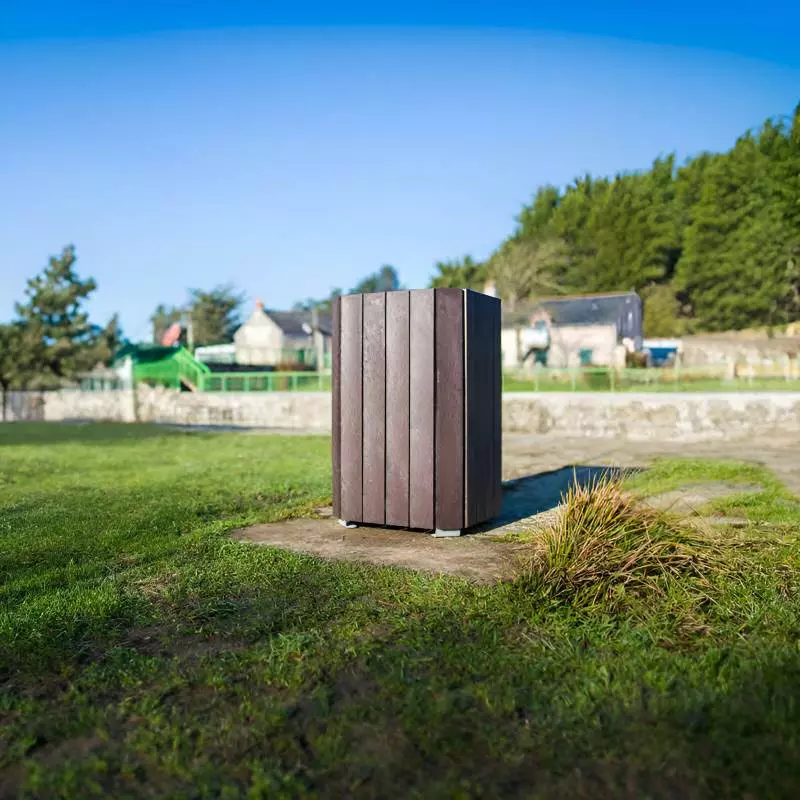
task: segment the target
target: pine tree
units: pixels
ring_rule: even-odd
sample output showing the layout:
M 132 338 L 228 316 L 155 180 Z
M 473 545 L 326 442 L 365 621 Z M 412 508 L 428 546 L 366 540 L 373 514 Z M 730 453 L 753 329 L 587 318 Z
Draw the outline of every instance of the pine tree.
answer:
M 92 354 L 92 358 L 95 364 L 109 365 L 113 359 L 114 355 L 125 342 L 125 338 L 120 324 L 118 315 L 114 314 L 105 326 L 95 328 L 97 339 L 96 344 Z
M 517 218 L 517 229 L 515 235 L 517 239 L 536 238 L 549 233 L 549 227 L 559 205 L 561 197 L 559 190 L 551 185 L 546 185 L 538 188 L 530 205 L 524 206 Z
M 800 319 L 800 104 L 798 104 L 788 127 L 783 123 L 769 127 L 765 148 L 770 151 L 772 168 L 770 176 L 773 200 L 779 209 L 786 237 L 784 257 L 785 261 L 785 295 L 781 303 L 781 314 L 790 322 Z
M 567 290 L 585 292 L 602 291 L 606 284 L 596 266 L 597 248 L 596 225 L 594 221 L 607 192 L 611 189 L 608 179 L 597 179 L 587 175 L 575 180 L 564 193 L 548 227 L 553 236 L 564 243 L 568 255 L 558 276 L 559 283 Z
M 771 201 L 769 187 L 772 168 L 762 141 L 747 134 L 738 140 L 731 152 L 710 162 L 706 169 L 701 194 L 693 210 L 693 220 L 685 234 L 685 247 L 677 271 L 677 286 L 690 300 L 694 315 L 702 327 L 709 330 L 724 330 L 777 324 L 783 315 L 781 307 L 786 291 L 785 279 L 787 232 L 778 207 Z
M 64 248 L 59 257 L 51 257 L 47 266 L 41 273 L 27 282 L 26 292 L 27 302 L 17 305 L 16 309 L 26 340 L 26 351 L 40 378 L 46 383 L 57 385 L 92 367 L 92 358 L 98 339 L 97 328 L 90 323 L 83 304 L 96 289 L 96 282 L 90 278 L 82 280 L 75 271 L 75 248 L 71 245 Z

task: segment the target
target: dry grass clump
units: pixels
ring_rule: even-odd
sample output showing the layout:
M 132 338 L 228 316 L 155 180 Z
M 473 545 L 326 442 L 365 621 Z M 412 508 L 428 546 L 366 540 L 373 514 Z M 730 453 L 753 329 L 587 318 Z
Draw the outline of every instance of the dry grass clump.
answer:
M 562 506 L 555 521 L 543 530 L 534 547 L 534 552 L 522 565 L 519 582 L 527 590 L 547 598 L 583 608 L 598 606 L 615 611 L 632 600 L 665 595 L 675 590 L 691 590 L 705 594 L 711 572 L 726 568 L 720 544 L 705 538 L 667 513 L 637 503 L 636 499 L 625 493 L 619 480 L 605 478 L 589 486 L 573 485 L 563 497 Z

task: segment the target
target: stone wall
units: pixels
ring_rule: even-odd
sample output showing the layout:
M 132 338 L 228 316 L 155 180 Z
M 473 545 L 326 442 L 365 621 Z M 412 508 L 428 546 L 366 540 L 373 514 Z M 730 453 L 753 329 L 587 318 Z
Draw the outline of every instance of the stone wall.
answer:
M 66 390 L 45 393 L 44 414 L 45 421 L 52 421 L 90 419 L 106 421 L 129 422 L 136 421 L 135 399 L 134 390 L 125 390 L 84 391 L 76 390 Z
M 5 402 L 4 412 L 6 421 L 40 421 L 44 420 L 45 397 L 39 393 L 31 392 L 16 392 L 8 392 L 5 397 L 0 400 Z
M 505 432 L 529 433 L 639 440 L 692 441 L 750 437 L 768 434 L 800 434 L 800 393 L 732 393 L 635 393 L 506 393 L 503 398 L 503 428 Z
M 238 393 L 194 393 L 141 386 L 138 390 L 138 416 L 140 421 L 181 424 L 249 426 L 320 431 L 330 431 L 332 410 L 331 395 L 326 392 L 260 392 Z
M 503 398 L 503 427 L 506 432 L 644 440 L 693 441 L 800 433 L 800 393 L 635 393 L 546 393 L 506 393 Z M 131 391 L 88 392 L 70 391 L 11 395 L 9 419 L 69 420 L 86 419 L 200 425 L 247 426 L 329 432 L 331 421 L 331 396 L 327 393 L 276 392 L 272 393 L 191 393 L 140 386 L 135 394 Z
M 69 389 L 68 390 L 41 392 L 10 392 L 7 400 L 6 415 L 7 421 L 54 421 L 87 420 L 126 422 L 136 421 L 134 392 L 130 390 L 85 391 Z

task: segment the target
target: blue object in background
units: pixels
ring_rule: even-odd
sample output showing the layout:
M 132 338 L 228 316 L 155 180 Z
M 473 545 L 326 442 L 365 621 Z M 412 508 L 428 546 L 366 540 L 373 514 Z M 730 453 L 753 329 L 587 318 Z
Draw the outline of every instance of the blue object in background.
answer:
M 677 346 L 665 346 L 663 347 L 651 347 L 646 350 L 649 354 L 651 366 L 663 366 L 672 362 L 677 353 Z

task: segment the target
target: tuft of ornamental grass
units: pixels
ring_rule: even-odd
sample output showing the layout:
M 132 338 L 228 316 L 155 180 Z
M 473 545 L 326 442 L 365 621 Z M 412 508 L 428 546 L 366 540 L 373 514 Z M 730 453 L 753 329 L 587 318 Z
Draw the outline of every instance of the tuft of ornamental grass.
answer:
M 562 506 L 556 519 L 541 532 L 534 544 L 533 553 L 523 560 L 518 579 L 520 587 L 540 597 L 581 609 L 598 608 L 608 611 L 617 611 L 635 601 L 667 596 L 676 590 L 707 597 L 710 574 L 727 569 L 721 545 L 685 525 L 676 517 L 640 503 L 624 490 L 620 479 L 605 477 L 589 485 L 572 485 L 562 498 Z

